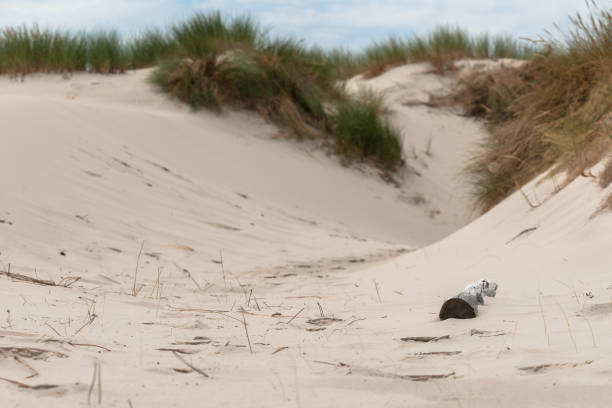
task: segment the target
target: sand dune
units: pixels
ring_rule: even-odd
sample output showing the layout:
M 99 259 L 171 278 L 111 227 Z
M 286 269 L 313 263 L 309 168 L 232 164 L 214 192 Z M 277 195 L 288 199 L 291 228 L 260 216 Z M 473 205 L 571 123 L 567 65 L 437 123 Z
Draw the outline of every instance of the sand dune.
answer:
M 610 380 L 609 312 L 612 308 L 609 246 L 610 212 L 592 218 L 605 194 L 591 177 L 579 178 L 557 193 L 552 179 L 535 180 L 523 190 L 538 207 L 533 209 L 519 192 L 477 220 L 470 206 L 469 185 L 459 174 L 474 144 L 485 134 L 481 126 L 452 112 L 423 105 L 430 93 L 445 92 L 452 80 L 430 74 L 428 65 L 399 66 L 374 80 L 353 79 L 350 89 L 368 86 L 384 93 L 393 121 L 403 132 L 407 167 L 398 176 L 399 186 L 385 183 L 375 171 L 356 165 L 345 167 L 314 143 L 289 140 L 253 114 L 194 112 L 155 92 L 147 82 L 147 69 L 116 76 L 29 76 L 23 83 L 0 77 L 1 140 L 4 154 L 0 164 L 0 269 L 70 286 L 44 286 L 14 279 L 0 279 L 0 356 L 0 393 L 7 406 L 81 406 L 101 400 L 103 406 L 276 406 L 299 407 L 360 406 L 608 406 L 612 391 Z M 488 300 L 476 320 L 437 320 L 442 301 L 483 276 L 499 283 L 498 297 Z M 91 386 L 95 363 L 100 365 L 101 386 Z M 444 337 L 428 343 L 401 340 L 418 336 Z

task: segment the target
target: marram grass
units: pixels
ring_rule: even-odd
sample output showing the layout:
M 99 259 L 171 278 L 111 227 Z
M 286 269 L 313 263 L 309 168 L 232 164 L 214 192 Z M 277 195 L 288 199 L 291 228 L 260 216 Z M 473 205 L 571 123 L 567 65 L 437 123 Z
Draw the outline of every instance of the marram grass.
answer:
M 8 27 L 0 30 L 0 74 L 23 75 L 36 72 L 65 73 L 84 71 L 111 74 L 144 67 L 157 67 L 151 79 L 163 89 L 194 107 L 221 111 L 227 106 L 256 111 L 267 119 L 284 127 L 300 137 L 325 137 L 332 141 L 340 155 L 371 161 L 387 170 L 402 165 L 400 133 L 388 125 L 382 112 L 371 103 L 349 97 L 339 84 L 342 80 L 361 73 L 371 76 L 380 74 L 390 67 L 408 62 L 429 62 L 439 74 L 453 69 L 455 61 L 462 58 L 504 58 L 527 59 L 523 66 L 469 79 L 457 95 L 472 114 L 486 117 L 493 132 L 469 167 L 479 204 L 488 209 L 545 169 L 555 165 L 574 170 L 574 174 L 601 155 L 610 140 L 612 97 L 612 18 L 609 12 L 599 10 L 586 19 L 578 15 L 574 20 L 574 29 L 560 40 L 547 38 L 536 49 L 508 36 L 474 35 L 456 26 L 441 26 L 424 36 L 394 37 L 375 43 L 358 52 L 342 49 L 326 50 L 309 46 L 290 38 L 272 38 L 251 17 L 225 18 L 219 13 L 198 14 L 166 30 L 152 29 L 127 38 L 114 31 L 73 32 L 32 27 Z
M 298 137 L 307 138 L 327 137 L 334 141 L 338 152 L 348 158 L 368 160 L 385 169 L 393 169 L 402 163 L 398 132 L 388 127 L 379 113 L 348 97 L 338 85 L 338 72 L 323 50 L 316 48 L 309 48 L 294 39 L 269 38 L 250 18 L 223 19 L 219 14 L 198 14 L 171 29 L 171 36 L 176 45 L 176 57 L 160 66 L 153 74 L 152 81 L 163 89 L 195 108 L 204 108 L 220 111 L 226 106 L 256 111 L 265 118 L 289 130 Z
M 492 135 L 482 144 L 466 171 L 473 180 L 475 199 L 483 210 L 489 209 L 532 179 L 548 169 L 555 171 L 567 170 L 567 183 L 609 152 L 612 142 L 612 12 L 593 7 L 588 17 L 578 15 L 572 19 L 573 28 L 559 40 L 552 37 L 543 38 L 540 52 L 520 67 L 502 69 L 494 73 L 475 74 L 464 81 L 454 95 L 455 100 L 467 107 L 467 113 L 486 118 Z

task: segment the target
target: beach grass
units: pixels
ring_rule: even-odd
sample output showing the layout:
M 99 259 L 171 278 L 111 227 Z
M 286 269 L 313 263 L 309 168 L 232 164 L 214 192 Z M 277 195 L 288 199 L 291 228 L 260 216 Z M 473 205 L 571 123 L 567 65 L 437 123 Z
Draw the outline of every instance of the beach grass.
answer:
M 159 29 L 148 29 L 136 35 L 127 42 L 126 51 L 131 69 L 138 69 L 156 66 L 174 55 L 177 51 L 177 44 L 166 32 Z
M 381 74 L 388 68 L 408 62 L 430 62 L 438 73 L 453 69 L 455 60 L 462 58 L 529 58 L 534 50 L 507 36 L 474 35 L 457 26 L 440 26 L 425 36 L 391 37 L 384 41 L 376 42 L 358 52 L 341 49 L 330 50 L 309 46 L 294 38 L 274 38 L 250 16 L 227 18 L 217 12 L 194 14 L 189 18 L 164 30 L 153 28 L 129 37 L 122 37 L 117 31 L 74 32 L 28 27 L 6 28 L 0 31 L 0 74 L 23 75 L 36 72 L 67 73 L 82 71 L 110 74 L 121 73 L 128 69 L 155 67 L 150 79 L 163 90 L 192 106 L 221 112 L 225 107 L 252 110 L 300 138 L 326 138 L 335 142 L 335 150 L 344 156 L 368 160 L 388 170 L 402 164 L 399 132 L 388 125 L 382 112 L 373 101 L 349 97 L 340 84 L 343 80 L 360 73 L 370 77 Z M 510 104 L 502 101 L 499 112 Z
M 434 29 L 428 34 L 424 36 L 417 35 L 404 38 L 396 36 L 392 36 L 382 41 L 374 42 L 360 52 L 350 52 L 340 49 L 328 51 L 328 57 L 336 67 L 340 77 L 346 78 L 362 73 L 369 77 L 380 75 L 390 68 L 412 62 L 428 62 L 432 64 L 436 72 L 441 73 L 454 69 L 454 62 L 463 58 L 477 59 L 504 58 L 527 59 L 533 56 L 535 49 L 531 43 L 517 40 L 509 35 L 470 34 L 467 30 L 457 26 L 443 25 Z
M 174 57 L 161 65 L 152 75 L 152 81 L 164 90 L 197 109 L 205 108 L 220 112 L 226 107 L 252 110 L 299 138 L 326 138 L 335 142 L 336 151 L 348 158 L 368 160 L 385 169 L 390 169 L 401 164 L 401 150 L 399 133 L 389 127 L 373 104 L 351 99 L 338 84 L 338 72 L 333 61 L 325 51 L 316 47 L 307 47 L 300 41 L 290 38 L 271 38 L 249 17 L 224 18 L 218 13 L 196 15 L 172 28 L 171 34 L 177 50 Z
M 383 115 L 382 99 L 375 95 L 366 93 L 350 100 L 339 103 L 332 119 L 335 125 L 334 135 L 337 142 L 337 148 L 342 153 L 350 157 L 358 157 L 365 160 L 374 159 L 386 168 L 392 169 L 402 164 L 402 145 L 400 132 L 389 123 Z
M 175 57 L 204 57 L 230 49 L 253 50 L 268 46 L 271 40 L 267 33 L 252 17 L 248 16 L 226 19 L 218 12 L 198 13 L 168 29 L 151 28 L 132 36 L 123 38 L 116 31 L 76 32 L 42 29 L 37 26 L 6 27 L 0 31 L 0 73 L 26 74 L 36 72 L 62 72 L 89 71 L 105 73 L 117 73 L 125 70 L 157 66 L 165 60 Z M 300 46 L 312 59 L 323 65 L 338 79 L 345 79 L 360 73 L 372 76 L 380 74 L 388 68 L 410 62 L 428 61 L 432 63 L 440 73 L 452 67 L 452 62 L 459 58 L 528 58 L 533 52 L 532 48 L 508 36 L 472 35 L 462 28 L 455 26 L 439 26 L 427 35 L 406 37 L 392 36 L 383 41 L 374 42 L 361 51 L 351 51 L 339 48 L 326 50 L 316 47 Z M 290 39 L 277 39 L 282 42 L 294 41 Z
M 87 63 L 89 71 L 106 74 L 123 72 L 130 66 L 129 55 L 122 39 L 116 31 L 100 31 L 87 35 L 88 45 L 88 54 Z
M 157 62 L 156 57 L 150 57 L 148 62 L 143 63 L 145 42 L 154 40 L 151 33 L 144 37 L 140 37 L 128 43 L 115 31 L 80 32 L 74 33 L 63 31 L 47 29 L 41 29 L 35 25 L 30 28 L 26 27 L 6 28 L 0 31 L 0 74 L 23 75 L 37 72 L 50 73 L 68 73 L 82 71 L 110 74 L 123 72 L 127 69 L 135 67 L 133 61 L 137 62 L 140 67 Z M 156 54 L 161 54 L 160 50 L 154 50 Z
M 573 27 L 569 31 L 560 33 L 557 38 L 551 35 L 542 38 L 539 52 L 522 66 L 470 76 L 453 96 L 465 106 L 468 113 L 486 118 L 492 135 L 482 145 L 469 166 L 468 172 L 474 183 L 476 201 L 483 210 L 489 209 L 539 174 L 549 169 L 555 172 L 568 170 L 568 181 L 583 173 L 585 169 L 603 158 L 612 144 L 612 34 L 612 13 L 592 6 L 588 16 L 577 15 L 572 18 Z
M 0 73 L 13 74 L 26 74 L 34 72 L 59 72 L 84 70 L 87 60 L 87 40 L 84 35 L 52 30 L 42 30 L 37 26 L 29 27 L 4 28 L 0 32 Z

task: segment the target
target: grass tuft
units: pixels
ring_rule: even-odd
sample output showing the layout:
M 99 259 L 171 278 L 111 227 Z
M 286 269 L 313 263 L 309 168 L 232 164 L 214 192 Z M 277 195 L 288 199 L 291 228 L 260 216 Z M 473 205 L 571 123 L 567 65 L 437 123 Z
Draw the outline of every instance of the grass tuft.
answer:
M 369 77 L 380 75 L 389 68 L 411 62 L 428 62 L 432 64 L 436 72 L 441 73 L 454 69 L 454 62 L 459 59 L 466 58 L 478 59 L 501 58 L 528 59 L 533 55 L 534 49 L 529 45 L 520 43 L 508 35 L 491 36 L 487 34 L 472 35 L 467 31 L 457 26 L 439 26 L 426 36 L 416 36 L 405 38 L 391 36 L 386 40 L 373 43 L 358 54 L 339 49 L 328 52 L 327 57 L 334 65 L 340 77 L 347 78 L 364 72 Z
M 6 28 L 0 31 L 0 74 L 23 75 L 34 72 L 68 72 L 85 69 L 87 58 L 87 41 L 83 34 L 72 35 L 66 32 L 47 30 L 42 30 L 35 24 L 31 29 L 24 26 L 15 28 Z
M 226 18 L 219 12 L 196 14 L 166 30 L 152 29 L 124 39 L 115 31 L 80 32 L 76 33 L 31 27 L 6 28 L 0 31 L 0 74 L 23 75 L 35 72 L 64 73 L 84 71 L 108 74 L 121 73 L 126 70 L 157 66 L 150 79 L 162 89 L 197 109 L 204 108 L 220 112 L 227 106 L 255 111 L 299 137 L 314 138 L 326 137 L 334 141 L 337 151 L 345 156 L 371 161 L 386 169 L 392 169 L 402 164 L 399 132 L 391 127 L 385 119 L 380 102 L 376 97 L 363 95 L 355 99 L 349 97 L 339 84 L 342 80 L 359 73 L 371 76 L 383 73 L 388 67 L 416 61 L 429 61 L 439 73 L 453 68 L 454 61 L 460 58 L 477 58 L 500 57 L 527 58 L 531 51 L 509 37 L 475 36 L 456 26 L 441 26 L 425 36 L 405 38 L 396 36 L 374 43 L 361 52 L 351 52 L 343 49 L 327 50 L 307 46 L 293 38 L 272 38 L 249 16 Z M 500 95 L 499 113 L 508 105 Z M 558 140 L 563 145 L 568 140 Z
M 164 32 L 158 29 L 153 29 L 145 31 L 134 37 L 128 42 L 126 52 L 129 57 L 129 65 L 131 69 L 139 69 L 158 65 L 176 53 L 176 43 L 171 37 Z
M 206 13 L 198 12 L 187 20 L 172 27 L 172 34 L 174 39 L 180 47 L 182 53 L 186 56 L 198 58 L 209 57 L 220 54 L 229 49 L 235 49 L 237 44 L 245 48 L 253 48 L 263 33 L 255 21 L 249 17 L 238 17 L 230 20 L 224 19 L 220 12 Z
M 387 169 L 393 169 L 403 164 L 401 138 L 398 130 L 391 126 L 381 115 L 382 108 L 380 99 L 369 95 L 355 100 L 344 101 L 337 106 L 337 110 L 333 118 L 335 126 L 335 137 L 337 141 L 337 147 L 340 152 L 350 157 L 355 156 L 365 159 L 373 159 Z
M 609 150 L 612 139 L 610 128 L 612 99 L 612 13 L 592 7 L 588 19 L 578 15 L 572 19 L 573 28 L 559 40 L 549 37 L 542 39 L 542 51 L 518 68 L 503 68 L 496 72 L 476 74 L 466 79 L 454 96 L 455 100 L 463 104 L 470 115 L 486 118 L 492 135 L 482 145 L 467 169 L 474 182 L 476 201 L 483 210 L 488 210 L 534 177 L 551 168 L 555 171 L 567 170 L 569 180 L 581 174 L 583 170 L 599 161 Z
M 196 108 L 206 108 L 221 112 L 225 106 L 256 111 L 265 118 L 283 127 L 299 137 L 312 138 L 330 137 L 336 144 L 338 150 L 343 156 L 371 161 L 388 170 L 401 164 L 401 150 L 398 133 L 385 122 L 374 99 L 354 101 L 348 97 L 338 85 L 338 70 L 326 52 L 318 48 L 307 48 L 299 41 L 289 38 L 270 38 L 249 18 L 223 19 L 219 13 L 207 14 L 198 14 L 184 22 L 173 27 L 171 41 L 176 44 L 177 56 L 162 65 L 153 74 L 152 81 L 169 93 Z
M 102 31 L 87 35 L 88 43 L 88 65 L 89 71 L 106 74 L 117 73 L 121 73 L 125 71 L 129 63 L 128 55 L 121 39 L 116 31 Z

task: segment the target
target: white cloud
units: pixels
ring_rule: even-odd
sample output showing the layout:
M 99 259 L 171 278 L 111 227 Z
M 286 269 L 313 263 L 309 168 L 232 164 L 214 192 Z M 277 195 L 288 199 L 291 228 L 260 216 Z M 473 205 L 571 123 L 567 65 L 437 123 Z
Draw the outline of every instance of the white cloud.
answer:
M 569 16 L 577 11 L 586 12 L 585 3 L 574 0 L 508 0 L 502 1 L 480 0 L 389 0 L 383 1 L 361 0 L 333 0 L 287 1 L 265 0 L 256 1 L 242 0 L 201 0 L 198 5 L 202 9 L 224 9 L 234 11 L 248 11 L 255 15 L 263 24 L 272 28 L 275 33 L 297 35 L 310 41 L 322 43 L 326 45 L 340 45 L 359 46 L 372 40 L 384 38 L 393 33 L 398 34 L 424 33 L 441 24 L 458 24 L 474 32 L 511 33 L 519 37 L 535 37 L 546 29 L 551 29 L 554 22 L 566 27 Z M 608 0 L 607 4 L 612 5 L 612 1 Z
M 440 24 L 458 24 L 475 32 L 512 33 L 518 36 L 533 36 L 551 28 L 553 23 L 566 24 L 568 15 L 587 9 L 582 1 L 570 0 L 504 0 L 388 0 L 384 1 L 358 0 L 152 0 L 0 0 L 0 26 L 38 23 L 42 26 L 65 28 L 117 28 L 127 32 L 154 25 L 166 26 L 186 16 L 194 10 L 220 10 L 231 15 L 250 13 L 274 33 L 304 37 L 307 41 L 330 45 L 360 46 L 374 39 L 381 39 L 393 33 L 400 34 L 423 33 Z M 612 6 L 612 0 L 600 1 L 601 6 Z
M 45 27 L 70 28 L 112 28 L 129 29 L 164 23 L 168 20 L 167 16 L 180 17 L 179 15 L 173 15 L 173 6 L 176 2 L 168 0 L 132 0 L 128 1 L 120 0 L 0 0 L 0 26 L 38 23 Z

